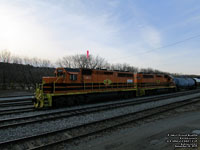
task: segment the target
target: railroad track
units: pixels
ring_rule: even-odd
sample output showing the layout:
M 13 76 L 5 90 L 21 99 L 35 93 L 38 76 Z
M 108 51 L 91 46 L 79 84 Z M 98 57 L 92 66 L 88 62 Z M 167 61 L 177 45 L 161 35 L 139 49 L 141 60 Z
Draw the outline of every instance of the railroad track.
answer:
M 21 97 L 34 96 L 34 94 L 29 94 L 25 95 L 19 95 L 7 96 L 0 96 L 0 100 L 2 98 L 12 98 Z
M 32 99 L 35 97 L 31 96 L 26 97 L 28 96 L 24 97 L 8 97 L 0 98 L 0 108 L 2 107 L 17 106 L 22 106 L 31 105 L 32 103 Z
M 33 104 L 30 100 L 30 102 L 25 101 L 23 102 L 10 102 L 0 103 L 0 107 L 4 107 L 17 106 L 22 106 L 33 105 Z
M 112 103 L 100 104 L 98 104 L 94 106 L 84 106 L 80 108 L 75 108 L 64 110 L 59 110 L 55 112 L 50 112 L 39 114 L 27 116 L 10 118 L 8 119 L 1 119 L 0 122 L 0 130 L 7 129 L 13 127 L 21 126 L 22 127 L 23 125 L 32 124 L 40 122 L 40 123 L 43 122 L 60 119 L 70 117 L 92 113 L 109 110 L 118 108 L 122 107 L 138 105 L 140 104 L 158 101 L 176 97 L 179 96 L 189 95 L 187 94 L 189 93 L 175 93 L 177 94 L 169 95 L 165 95 L 157 97 L 147 98 L 149 97 L 141 98 L 140 98 L 136 100 L 129 100 Z M 27 108 L 27 110 L 21 110 L 19 111 L 26 112 L 34 111 L 34 109 L 32 108 Z M 190 94 L 194 94 L 194 92 L 190 92 Z
M 185 100 L 180 102 L 175 102 L 172 104 L 168 104 L 164 106 L 161 106 L 149 109 L 136 112 L 117 116 L 87 123 L 55 131 L 48 132 L 40 134 L 22 138 L 20 138 L 13 140 L 0 143 L 0 148 L 3 149 L 13 149 L 17 148 L 15 146 L 23 145 L 24 150 L 25 149 L 30 149 L 34 150 L 39 149 L 51 149 L 55 148 L 60 149 L 57 147 L 62 145 L 61 144 L 85 137 L 97 134 L 129 123 L 143 119 L 156 115 L 158 115 L 161 113 L 193 103 L 199 102 L 200 98 L 199 96 L 198 98 L 188 99 Z
M 34 148 L 30 148 L 31 150 L 48 149 L 52 149 L 61 147 L 68 142 L 71 142 L 75 140 L 94 135 L 96 135 L 103 132 L 109 131 L 116 128 L 127 124 L 145 119 L 156 115 L 160 115 L 162 113 L 187 105 L 198 102 L 200 101 L 200 96 L 199 98 L 191 100 L 189 101 L 191 102 L 178 102 L 176 103 L 150 109 L 133 113 L 123 115 L 111 118 L 101 120 L 92 122 L 78 126 L 72 127 L 73 128 L 64 129 L 54 133 L 50 133 L 45 136 L 51 136 L 53 142 L 45 143 L 42 144 L 44 145 L 36 146 Z M 60 135 L 60 132 L 63 136 L 64 137 L 57 139 L 55 137 L 56 135 Z
M 123 107 L 132 105 L 136 105 L 147 102 L 154 101 L 158 101 L 162 97 L 154 97 L 156 98 L 150 100 L 146 99 L 142 100 L 132 101 L 124 103 L 120 103 L 107 105 L 103 105 L 94 107 L 90 107 L 81 108 L 75 111 L 76 110 L 69 110 L 65 112 L 57 112 L 57 114 L 51 113 L 46 114 L 38 115 L 43 117 L 37 119 L 33 119 L 33 117 L 29 116 L 29 118 L 18 118 L 18 122 L 14 122 L 17 120 L 1 120 L 0 125 L 1 123 L 0 129 L 7 129 L 11 127 L 22 126 L 22 125 L 45 121 L 52 120 L 74 116 L 81 115 L 88 113 L 94 113 L 94 112 L 106 110 L 111 109 L 115 109 L 119 107 Z M 13 140 L 0 143 L 0 148 L 3 147 L 7 146 L 11 144 L 18 144 L 22 142 L 29 143 L 29 144 L 26 145 L 31 145 L 28 141 L 31 140 L 34 145 L 33 144 L 32 148 L 37 147 L 37 146 L 37 142 L 33 142 L 36 138 L 36 141 L 38 141 L 37 139 L 46 138 L 45 136 L 55 136 L 56 138 L 56 134 L 59 134 L 63 132 L 65 133 L 69 133 L 65 135 L 70 135 L 74 138 L 75 136 L 71 132 L 76 130 L 83 127 L 94 124 L 98 124 L 105 121 L 114 120 L 111 118 L 107 118 L 109 119 L 99 120 L 101 121 L 96 121 L 92 123 L 85 124 L 74 127 L 68 128 L 62 130 L 49 132 L 44 133 L 28 137 L 20 138 Z M 132 118 L 134 117 L 133 115 L 140 116 L 137 114 L 141 113 L 145 113 L 147 111 L 152 111 L 156 108 L 153 108 L 148 110 L 136 112 L 129 114 L 122 115 L 117 117 L 112 117 L 115 118 L 122 118 L 120 117 L 126 118 L 126 116 L 132 115 Z M 196 99 L 189 102 L 190 99 L 187 99 L 188 101 L 173 103 L 176 105 L 171 108 L 171 109 L 185 105 L 196 102 L 197 101 Z M 165 107 L 169 109 L 171 104 L 169 104 L 164 106 Z M 50 143 L 51 145 L 51 142 L 43 142 L 46 143 Z M 165 98 L 168 100 L 169 96 Z M 164 107 L 160 106 L 159 108 Z M 183 93 L 180 95 L 184 95 Z M 13 119 L 17 119 L 17 118 L 13 118 Z M 69 140 L 69 136 L 67 139 Z M 42 139 L 42 141 L 44 140 L 46 139 Z M 163 100 L 164 95 L 162 98 Z M 42 148 L 40 147 L 38 147 L 38 148 Z M 77 138 L 79 137 L 78 135 Z M 66 136 L 65 139 L 66 141 Z
M 31 105 L 32 106 L 21 107 L 23 108 L 18 108 L 6 109 L 0 110 L 0 116 L 7 115 L 15 114 L 22 113 L 31 112 L 35 111 L 34 107 Z
M 26 103 L 27 99 L 25 100 L 21 100 L 18 98 L 24 97 L 28 97 L 26 96 L 31 97 L 29 96 L 33 97 L 33 95 L 26 95 L 24 96 L 17 96 L 13 97 L 15 96 L 4 97 L 0 97 L 0 107 L 3 106 L 3 107 L 16 106 L 26 106 L 22 108 L 17 108 L 5 109 L 1 110 L 0 108 L 0 116 L 5 115 L 15 114 L 15 115 L 19 113 L 23 113 L 27 112 L 26 113 L 34 111 L 34 109 L 32 105 L 32 104 L 33 103 L 28 100 L 30 102 Z M 197 93 L 195 92 L 200 92 L 200 90 L 194 90 L 192 91 L 187 91 L 181 92 L 170 94 L 168 94 L 156 96 L 157 97 L 164 98 L 169 96 L 167 95 L 171 95 L 173 97 L 174 94 L 174 97 L 177 96 L 183 95 Z M 8 99 L 11 98 L 15 100 L 6 100 L 4 99 Z M 147 97 L 146 97 L 144 98 L 149 98 Z M 14 103 L 18 102 L 17 103 L 17 104 Z M 144 99 L 143 97 L 142 99 Z M 126 99 L 125 101 L 127 101 Z
M 33 107 L 32 99 L 35 97 L 31 96 L 18 96 L 14 97 L 13 96 L 9 97 L 1 97 L 0 100 L 0 116 L 5 115 L 7 115 L 11 114 L 27 112 L 35 110 L 33 108 Z

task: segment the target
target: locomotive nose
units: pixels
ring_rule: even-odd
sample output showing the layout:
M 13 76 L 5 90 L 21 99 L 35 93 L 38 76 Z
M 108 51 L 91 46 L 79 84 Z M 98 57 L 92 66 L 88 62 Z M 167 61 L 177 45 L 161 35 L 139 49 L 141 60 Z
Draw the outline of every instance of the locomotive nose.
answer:
M 42 108 L 43 106 L 43 102 L 44 96 L 43 95 L 43 91 L 40 87 L 40 86 L 36 88 L 35 97 L 33 100 L 34 107 L 37 108 Z

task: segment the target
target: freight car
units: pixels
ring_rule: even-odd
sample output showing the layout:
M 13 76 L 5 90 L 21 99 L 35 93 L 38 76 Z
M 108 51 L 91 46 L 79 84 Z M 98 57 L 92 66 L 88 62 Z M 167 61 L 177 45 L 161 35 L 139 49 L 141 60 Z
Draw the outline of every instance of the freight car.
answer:
M 134 74 L 130 72 L 116 71 L 101 70 L 95 69 L 94 70 L 88 69 L 81 69 L 61 68 L 57 68 L 54 73 L 55 73 L 55 77 L 42 77 L 42 84 L 37 85 L 35 95 L 36 99 L 34 101 L 34 106 L 37 108 L 50 107 L 56 105 L 60 103 L 63 104 L 63 100 L 67 105 L 71 105 L 87 101 L 91 99 L 96 99 L 100 98 L 101 100 L 103 95 L 109 96 L 111 95 L 116 97 L 125 98 L 144 95 L 157 92 L 166 90 L 172 91 L 176 88 L 170 76 L 162 74 L 150 74 L 140 73 Z
M 185 77 L 172 77 L 176 85 L 177 90 L 186 89 L 195 89 L 196 87 L 196 82 L 193 78 Z

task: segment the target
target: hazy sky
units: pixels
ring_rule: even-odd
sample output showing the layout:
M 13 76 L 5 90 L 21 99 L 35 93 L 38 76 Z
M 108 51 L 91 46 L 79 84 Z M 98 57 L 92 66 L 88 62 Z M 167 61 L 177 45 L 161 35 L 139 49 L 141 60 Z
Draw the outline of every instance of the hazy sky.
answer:
M 14 54 L 24 56 L 44 58 L 54 61 L 62 56 L 78 54 L 85 54 L 88 48 L 91 54 L 101 56 L 111 63 L 127 63 L 134 66 L 141 67 L 149 67 L 165 71 L 181 73 L 200 74 L 200 63 L 199 59 L 200 53 L 200 36 L 189 40 L 185 40 L 192 37 L 200 35 L 200 1 L 198 0 L 116 0 L 0 0 L 0 50 L 8 49 Z M 183 40 L 186 41 L 174 45 L 172 44 Z

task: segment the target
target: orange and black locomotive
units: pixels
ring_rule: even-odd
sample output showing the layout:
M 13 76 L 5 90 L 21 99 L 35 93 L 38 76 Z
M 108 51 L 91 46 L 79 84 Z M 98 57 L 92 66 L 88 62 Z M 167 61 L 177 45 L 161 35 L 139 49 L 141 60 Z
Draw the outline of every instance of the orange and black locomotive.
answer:
M 42 77 L 42 83 L 37 86 L 35 94 L 36 100 L 35 98 L 34 105 L 36 108 L 51 107 L 60 102 L 65 101 L 68 105 L 78 103 L 81 101 L 87 101 L 88 96 L 93 95 L 96 99 L 98 96 L 105 95 L 114 94 L 115 96 L 128 98 L 127 97 L 141 96 L 147 94 L 153 93 L 164 90 L 171 91 L 175 90 L 175 85 L 171 77 L 167 75 L 163 74 L 153 74 L 137 73 L 135 74 L 130 72 L 116 71 L 111 71 L 100 69 L 83 69 L 61 68 L 56 68 L 54 77 Z

